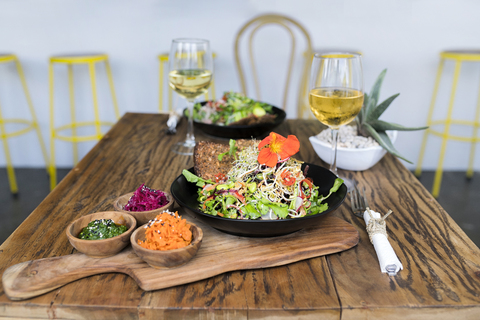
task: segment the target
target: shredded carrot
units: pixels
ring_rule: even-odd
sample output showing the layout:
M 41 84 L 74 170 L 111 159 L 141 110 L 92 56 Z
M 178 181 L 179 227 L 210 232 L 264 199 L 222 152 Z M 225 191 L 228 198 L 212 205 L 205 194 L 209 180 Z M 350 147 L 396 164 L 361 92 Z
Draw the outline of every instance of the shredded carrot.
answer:
M 158 217 L 150 221 L 145 228 L 145 241 L 137 240 L 138 244 L 146 249 L 159 250 L 170 250 L 184 247 L 190 244 L 192 240 L 192 234 L 190 227 L 186 220 L 181 218 L 178 214 L 178 212 L 173 213 L 173 212 L 166 211 L 156 216 Z

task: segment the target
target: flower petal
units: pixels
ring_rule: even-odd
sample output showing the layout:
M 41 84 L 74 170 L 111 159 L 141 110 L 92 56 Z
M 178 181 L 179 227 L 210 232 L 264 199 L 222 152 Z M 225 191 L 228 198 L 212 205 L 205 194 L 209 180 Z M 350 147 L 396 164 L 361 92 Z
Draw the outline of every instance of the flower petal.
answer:
M 274 133 L 272 132 L 271 131 L 270 135 L 265 138 L 259 143 L 258 148 L 260 151 L 265 145 L 269 145 L 273 139 L 274 138 L 272 134 Z
M 295 154 L 299 151 L 300 143 L 296 136 L 290 134 L 284 142 L 281 150 L 279 154 L 282 160 L 291 156 Z
M 265 146 L 274 143 L 281 143 L 286 140 L 286 138 L 274 132 L 271 132 L 268 136 L 261 141 L 258 146 L 259 150 Z
M 268 148 L 263 148 L 265 149 L 260 150 L 258 157 L 258 161 L 260 164 L 264 164 L 268 166 L 269 167 L 273 167 L 277 164 L 278 160 L 278 156 L 276 153 L 270 152 L 272 151 Z

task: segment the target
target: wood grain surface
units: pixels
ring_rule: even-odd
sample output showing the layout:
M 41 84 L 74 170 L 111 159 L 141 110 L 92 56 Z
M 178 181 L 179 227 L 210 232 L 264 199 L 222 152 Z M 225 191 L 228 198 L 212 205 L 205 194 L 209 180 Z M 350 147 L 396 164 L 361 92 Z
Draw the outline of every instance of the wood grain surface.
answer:
M 364 222 L 352 214 L 347 201 L 331 215 L 351 223 L 361 235 L 358 245 L 344 252 L 304 260 L 277 267 L 228 272 L 191 283 L 154 291 L 143 291 L 130 276 L 118 272 L 92 276 L 73 282 L 48 293 L 23 301 L 12 301 L 7 297 L 3 288 L 0 292 L 0 317 L 84 319 L 148 319 L 152 318 L 185 319 L 283 319 L 480 319 L 480 251 L 414 176 L 394 157 L 386 155 L 376 166 L 364 172 L 339 171 L 365 187 L 371 208 L 384 214 L 389 208 L 395 212 L 386 220 L 390 241 L 404 267 L 394 278 L 381 273 L 375 252 L 367 236 Z M 134 189 L 144 182 L 151 187 L 166 190 L 183 169 L 193 166 L 191 158 L 170 153 L 170 146 L 186 137 L 186 122 L 182 119 L 176 136 L 165 135 L 166 115 L 127 113 L 59 184 L 8 239 L 0 247 L 0 273 L 10 266 L 31 260 L 64 256 L 74 252 L 67 239 L 64 230 L 69 223 L 80 216 L 99 211 L 110 210 L 115 198 Z M 301 142 L 300 152 L 294 157 L 307 162 L 325 166 L 315 153 L 307 138 L 321 131 L 322 127 L 317 120 L 287 120 L 274 131 L 282 135 L 295 134 Z M 207 137 L 196 131 L 197 140 L 229 141 Z

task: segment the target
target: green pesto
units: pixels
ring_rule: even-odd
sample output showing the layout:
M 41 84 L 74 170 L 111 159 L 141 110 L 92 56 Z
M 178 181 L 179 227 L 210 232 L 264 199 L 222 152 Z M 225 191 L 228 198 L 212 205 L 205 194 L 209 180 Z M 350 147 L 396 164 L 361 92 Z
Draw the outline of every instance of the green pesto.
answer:
M 97 240 L 111 238 L 119 235 L 127 231 L 127 227 L 124 225 L 116 225 L 112 219 L 96 219 L 98 220 L 91 221 L 80 233 L 78 237 L 84 240 Z

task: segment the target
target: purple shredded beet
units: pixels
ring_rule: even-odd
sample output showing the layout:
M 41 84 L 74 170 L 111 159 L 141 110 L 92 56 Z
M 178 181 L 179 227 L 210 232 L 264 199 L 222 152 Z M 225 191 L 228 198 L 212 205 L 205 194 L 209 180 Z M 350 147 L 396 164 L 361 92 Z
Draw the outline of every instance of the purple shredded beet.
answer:
M 157 209 L 164 206 L 169 203 L 165 193 L 159 190 L 155 190 L 148 187 L 142 184 L 134 193 L 125 206 L 124 205 L 124 210 L 129 211 L 148 211 Z

